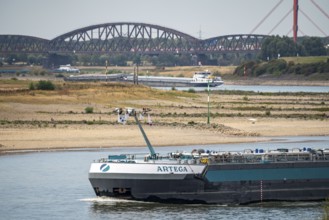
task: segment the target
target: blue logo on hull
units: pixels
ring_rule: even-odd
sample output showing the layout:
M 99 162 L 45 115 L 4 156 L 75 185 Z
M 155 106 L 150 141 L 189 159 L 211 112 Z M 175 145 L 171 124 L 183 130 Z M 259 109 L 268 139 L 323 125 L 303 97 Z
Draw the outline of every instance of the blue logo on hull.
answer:
M 110 170 L 110 166 L 107 164 L 103 164 L 100 166 L 100 170 L 103 172 L 106 172 Z

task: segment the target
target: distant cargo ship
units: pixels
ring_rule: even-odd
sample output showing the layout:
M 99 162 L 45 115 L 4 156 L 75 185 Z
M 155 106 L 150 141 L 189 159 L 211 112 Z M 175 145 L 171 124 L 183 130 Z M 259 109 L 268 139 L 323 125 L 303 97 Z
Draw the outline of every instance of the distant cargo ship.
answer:
M 177 77 L 171 77 L 149 76 L 138 76 L 138 83 L 150 86 L 159 87 L 206 87 L 209 85 L 210 87 L 214 87 L 222 85 L 224 83 L 221 77 L 212 77 L 212 76 L 211 72 L 205 71 L 201 71 L 203 72 L 198 72 L 194 73 L 193 78 Z M 125 80 L 133 82 L 133 76 L 130 76 L 125 78 L 127 79 Z
M 207 71 L 200 72 L 196 72 L 192 78 L 178 77 L 171 77 L 149 76 L 138 76 L 138 84 L 141 84 L 149 86 L 158 87 L 207 87 L 208 85 L 212 87 L 219 86 L 224 83 L 221 77 L 213 77 L 211 73 Z M 107 75 L 101 74 L 103 75 L 88 74 L 90 75 L 81 75 L 66 77 L 65 80 L 68 81 L 110 81 L 129 82 L 134 83 L 134 78 L 133 74 L 111 74 Z
M 189 153 L 179 152 L 171 153 L 163 156 L 156 154 L 137 118 L 135 109 L 128 109 L 126 113 L 135 117 L 148 146 L 150 153 L 142 158 L 137 155 L 110 155 L 91 164 L 89 172 L 89 180 L 97 196 L 105 196 L 137 200 L 176 203 L 199 203 L 222 204 L 243 204 L 255 202 L 274 201 L 308 201 L 323 200 L 329 197 L 329 149 L 316 149 L 307 148 L 290 150 L 286 149 L 266 150 L 261 149 L 247 150 L 240 152 L 221 152 L 198 150 Z

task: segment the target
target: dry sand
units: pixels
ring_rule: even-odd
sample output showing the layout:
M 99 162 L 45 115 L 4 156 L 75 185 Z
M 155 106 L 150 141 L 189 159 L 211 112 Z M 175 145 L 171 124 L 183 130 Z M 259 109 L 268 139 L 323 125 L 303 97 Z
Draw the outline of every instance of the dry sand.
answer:
M 210 126 L 206 126 L 207 98 L 207 93 L 200 93 L 196 94 L 176 91 L 161 91 L 139 86 L 125 86 L 106 84 L 73 84 L 65 83 L 65 89 L 54 91 L 13 92 L 0 94 L 0 153 L 19 150 L 40 150 L 78 148 L 101 148 L 132 146 L 146 147 L 137 125 L 116 125 L 116 115 L 111 113 L 115 107 L 132 106 L 136 108 L 147 107 L 152 109 L 151 113 L 154 126 L 143 126 L 151 142 L 155 146 L 200 145 L 239 142 L 255 142 L 283 136 L 329 136 L 329 99 L 327 94 L 276 95 L 215 93 L 211 94 L 211 111 L 214 115 Z M 21 81 L 2 84 L 0 88 L 25 88 Z M 91 105 L 94 109 L 94 114 L 84 114 L 84 108 Z M 103 121 L 107 123 L 97 123 Z
M 11 128 L 3 129 L 0 136 L 2 146 L 0 150 L 13 150 L 36 149 L 56 149 L 79 148 L 100 148 L 134 146 L 146 146 L 142 136 L 137 126 L 131 125 L 99 125 L 95 126 L 85 125 L 76 125 L 76 126 L 49 128 Z M 229 136 L 206 130 L 201 130 L 190 128 L 178 128 L 159 126 L 143 126 L 149 138 L 151 143 L 156 146 L 195 145 L 250 141 L 256 141 L 263 138 L 257 137 L 243 137 Z
M 9 128 L 3 128 L 0 134 L 1 145 L 0 151 L 27 150 L 40 150 L 57 149 L 80 148 L 102 148 L 132 146 L 138 146 L 145 147 L 146 145 L 138 128 L 136 125 L 70 125 L 68 126 L 58 126 L 55 128 L 33 128 L 29 127 Z M 239 120 L 223 119 L 224 125 L 241 130 L 258 133 L 261 136 L 244 136 L 226 135 L 210 129 L 187 128 L 177 127 L 155 126 L 149 126 L 145 125 L 144 128 L 151 142 L 155 146 L 199 145 L 209 144 L 245 142 L 254 142 L 272 139 L 270 138 L 279 136 L 322 135 L 329 135 L 329 126 L 326 121 L 312 120 L 306 121 L 275 119 L 264 119 L 253 123 L 247 119 L 243 121 Z

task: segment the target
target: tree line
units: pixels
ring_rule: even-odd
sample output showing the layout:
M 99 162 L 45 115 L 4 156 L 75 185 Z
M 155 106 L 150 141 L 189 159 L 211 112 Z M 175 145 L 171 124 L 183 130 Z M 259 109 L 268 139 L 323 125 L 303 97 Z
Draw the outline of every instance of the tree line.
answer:
M 306 63 L 302 64 L 298 63 L 296 64 L 292 61 L 288 62 L 283 59 L 273 59 L 268 62 L 254 61 L 250 61 L 240 65 L 235 70 L 234 74 L 241 76 L 252 76 L 257 77 L 263 75 L 267 75 L 278 76 L 292 74 L 299 75 L 308 76 L 315 73 L 321 73 L 319 74 L 326 73 L 328 80 L 329 74 L 328 76 L 329 70 L 329 57 L 326 62 Z
M 290 38 L 286 36 L 281 37 L 279 36 L 272 36 L 267 38 L 262 45 L 262 48 L 258 57 L 263 60 L 269 60 L 278 58 L 282 57 L 301 56 L 320 56 L 329 55 L 329 42 L 327 42 L 323 39 L 318 37 L 305 37 L 299 38 L 297 44 Z

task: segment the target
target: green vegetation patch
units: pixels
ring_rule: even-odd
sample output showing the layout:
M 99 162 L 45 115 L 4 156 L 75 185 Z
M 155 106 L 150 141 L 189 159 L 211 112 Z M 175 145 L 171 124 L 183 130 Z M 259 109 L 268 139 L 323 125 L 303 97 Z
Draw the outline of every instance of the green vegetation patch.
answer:
M 253 76 L 257 77 L 263 75 L 270 75 L 275 76 L 286 75 L 290 74 L 308 76 L 312 74 L 319 73 L 324 73 L 329 74 L 329 59 L 325 62 L 310 63 L 296 64 L 291 61 L 287 63 L 287 61 L 283 59 L 275 59 L 277 60 L 272 60 L 268 62 L 261 62 L 253 61 L 247 62 L 237 67 L 234 73 L 236 75 L 243 76 L 246 74 L 249 76 Z

